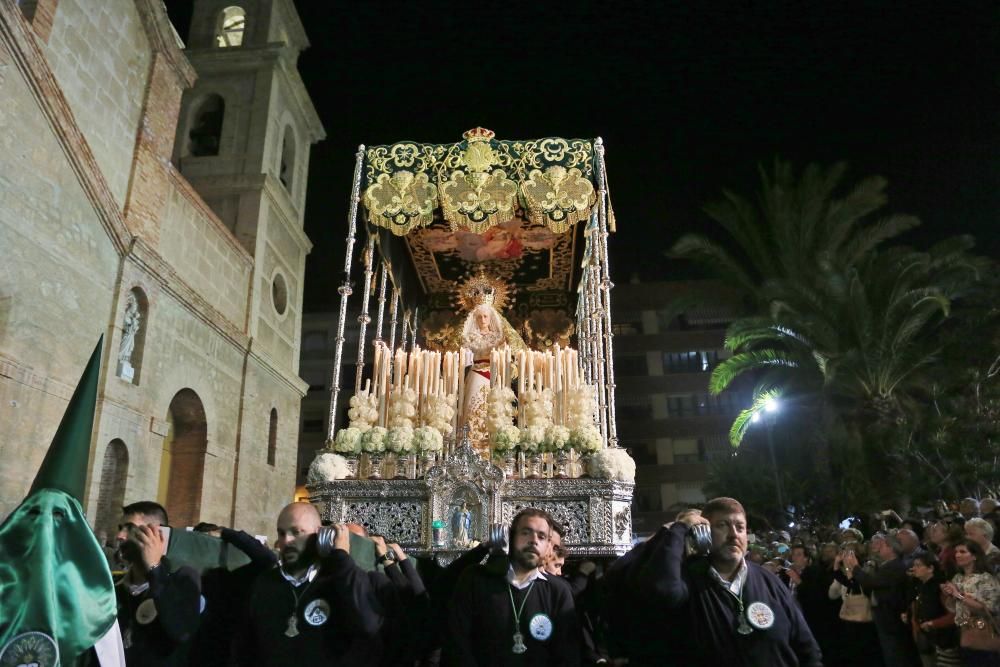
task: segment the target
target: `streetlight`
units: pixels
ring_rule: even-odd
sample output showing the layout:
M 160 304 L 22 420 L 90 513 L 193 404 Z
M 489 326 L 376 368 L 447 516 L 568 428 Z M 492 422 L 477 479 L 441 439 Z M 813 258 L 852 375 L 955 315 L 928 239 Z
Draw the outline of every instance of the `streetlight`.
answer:
M 752 424 L 761 421 L 761 414 L 763 411 L 765 426 L 767 443 L 771 461 L 778 505 L 782 512 L 786 511 L 783 499 L 783 492 L 775 456 L 773 438 L 773 428 L 777 413 L 780 411 L 780 403 L 777 398 L 769 397 L 764 402 L 760 411 L 754 413 L 751 419 Z

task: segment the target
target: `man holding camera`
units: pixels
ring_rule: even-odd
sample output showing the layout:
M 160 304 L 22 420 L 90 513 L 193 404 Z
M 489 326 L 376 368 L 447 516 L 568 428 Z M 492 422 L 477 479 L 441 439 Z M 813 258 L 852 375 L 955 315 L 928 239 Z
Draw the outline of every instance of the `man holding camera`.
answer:
M 819 648 L 789 590 L 777 577 L 745 559 L 748 546 L 746 514 L 741 504 L 732 498 L 717 498 L 707 503 L 700 514 L 688 513 L 664 527 L 644 546 L 639 558 L 630 559 L 632 572 L 623 573 L 626 582 L 638 593 L 632 603 L 641 607 L 640 615 L 657 620 L 670 633 L 629 664 L 742 665 L 757 667 L 820 667 L 822 662 Z
M 344 523 L 333 526 L 332 547 L 326 554 L 326 540 L 320 540 L 321 521 L 316 508 L 308 503 L 293 503 L 282 509 L 277 522 L 279 567 L 261 574 L 254 584 L 242 636 L 237 643 L 238 664 L 247 667 L 285 666 L 293 662 L 312 665 L 365 665 L 377 663 L 379 646 L 374 640 L 382 621 L 367 573 L 360 569 L 350 557 L 350 535 Z
M 166 556 L 167 540 L 160 528 L 168 525 L 166 509 L 153 501 L 140 501 L 124 507 L 118 535 L 119 554 L 130 565 L 126 575 L 116 587 L 118 602 L 118 619 L 122 632 L 127 664 L 153 667 L 178 665 L 187 665 L 192 641 L 200 620 L 200 577 L 194 569 L 184 566 L 174 569 Z

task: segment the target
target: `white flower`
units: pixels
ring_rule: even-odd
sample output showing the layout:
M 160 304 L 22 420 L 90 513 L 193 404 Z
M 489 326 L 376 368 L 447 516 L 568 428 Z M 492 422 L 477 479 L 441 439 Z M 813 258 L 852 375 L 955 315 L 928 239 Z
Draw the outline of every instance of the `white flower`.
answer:
M 341 429 L 337 432 L 334 443 L 334 451 L 345 454 L 356 454 L 360 453 L 360 439 L 362 435 L 362 431 L 356 427 L 350 427 Z
M 621 448 L 604 448 L 590 458 L 588 465 L 588 471 L 591 477 L 629 482 L 635 482 L 635 461 L 628 455 L 627 451 Z
M 408 426 L 402 426 L 389 429 L 386 441 L 386 449 L 397 454 L 406 454 L 413 450 L 414 429 Z
M 350 470 L 346 459 L 342 456 L 331 453 L 322 453 L 317 456 L 310 466 L 307 477 L 307 482 L 310 484 L 333 480 L 344 479 L 350 475 Z
M 545 435 L 545 441 L 547 449 L 554 451 L 562 450 L 566 447 L 570 439 L 570 430 L 563 426 L 555 425 L 551 425 L 546 428 Z
M 418 428 L 414 431 L 413 442 L 414 446 L 421 452 L 437 452 L 443 450 L 443 436 L 437 429 L 430 426 L 423 426 Z
M 369 392 L 361 392 L 351 397 L 349 401 L 350 409 L 348 410 L 349 426 L 357 428 L 363 432 L 367 430 L 378 421 L 378 404 L 377 397 Z
M 533 453 L 540 451 L 545 438 L 545 427 L 538 425 L 531 425 L 526 428 L 520 429 L 520 441 L 519 446 L 524 451 Z
M 447 433 L 451 433 L 457 398 L 455 394 L 450 394 L 445 396 L 430 395 L 423 398 L 422 417 L 424 424 L 437 430 L 441 436 Z
M 363 433 L 360 438 L 362 451 L 373 454 L 384 452 L 388 432 L 386 428 L 376 426 Z
M 521 438 L 520 430 L 515 426 L 509 424 L 501 427 L 492 433 L 491 440 L 496 451 L 507 451 L 517 446 Z
M 582 452 L 594 452 L 602 448 L 603 443 L 603 439 L 600 432 L 594 424 L 588 424 L 582 427 L 572 429 L 570 432 L 569 442 L 570 446 Z

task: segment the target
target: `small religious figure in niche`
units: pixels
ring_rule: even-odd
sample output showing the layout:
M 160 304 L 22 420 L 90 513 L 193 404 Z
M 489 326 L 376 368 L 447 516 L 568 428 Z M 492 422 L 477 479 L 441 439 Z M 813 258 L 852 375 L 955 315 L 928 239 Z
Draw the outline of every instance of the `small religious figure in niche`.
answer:
M 452 540 L 454 546 L 464 548 L 469 546 L 471 542 L 471 528 L 472 512 L 467 508 L 467 504 L 464 500 L 460 507 L 456 507 L 451 518 Z

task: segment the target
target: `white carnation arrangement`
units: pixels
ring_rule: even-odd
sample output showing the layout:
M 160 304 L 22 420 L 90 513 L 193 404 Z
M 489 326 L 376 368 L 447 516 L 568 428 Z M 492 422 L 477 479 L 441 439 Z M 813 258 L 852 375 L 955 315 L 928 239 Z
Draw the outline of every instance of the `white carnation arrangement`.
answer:
M 443 437 L 440 431 L 432 426 L 428 425 L 419 427 L 413 431 L 413 447 L 420 452 L 425 453 L 441 452 L 443 448 Z
M 544 451 L 546 432 L 546 426 L 540 424 L 536 424 L 520 429 L 520 436 L 519 447 L 523 452 L 531 454 L 538 453 Z
M 378 400 L 377 396 L 369 392 L 359 392 L 350 398 L 348 414 L 349 426 L 356 428 L 363 432 L 371 428 L 378 420 Z
M 407 388 L 392 394 L 389 401 L 388 414 L 388 426 L 391 428 L 406 427 L 413 428 L 417 412 L 416 408 L 417 394 L 413 389 Z
M 545 435 L 545 445 L 548 450 L 554 452 L 561 451 L 567 448 L 570 442 L 571 434 L 570 429 L 564 426 L 558 425 L 551 425 L 546 428 Z
M 499 428 L 490 434 L 490 439 L 495 451 L 500 452 L 507 452 L 517 447 L 521 439 L 521 434 L 519 429 L 512 424 L 508 424 Z
M 385 448 L 389 451 L 397 454 L 406 455 L 413 451 L 414 447 L 414 442 L 415 430 L 409 426 L 398 426 L 389 429 L 385 443 Z
M 594 423 L 596 410 L 595 390 L 594 386 L 584 384 L 574 389 L 568 390 L 567 401 L 566 423 L 571 430 L 583 428 Z
M 636 466 L 635 461 L 630 457 L 625 449 L 619 448 L 605 448 L 593 455 L 588 462 L 588 473 L 595 478 L 614 480 L 634 483 Z
M 388 434 L 388 430 L 383 427 L 375 426 L 361 434 L 360 441 L 361 451 L 371 454 L 378 454 L 385 451 Z
M 490 391 L 487 398 L 487 429 L 491 435 L 507 426 L 512 425 L 516 411 L 514 405 L 516 398 L 515 393 L 507 386 L 497 386 Z
M 359 427 L 353 426 L 340 429 L 335 436 L 334 445 L 334 450 L 340 454 L 355 455 L 360 454 L 361 450 L 361 437 L 364 433 Z
M 533 390 L 524 392 L 522 399 L 524 402 L 524 419 L 528 427 L 539 426 L 546 428 L 552 424 L 553 406 L 553 393 L 551 389 L 547 388 L 541 391 Z
M 313 484 L 320 482 L 335 480 L 344 479 L 352 474 L 347 461 L 344 457 L 337 454 L 327 452 L 320 454 L 315 458 L 310 466 L 307 477 L 308 483 Z
M 436 430 L 441 437 L 452 431 L 452 423 L 456 411 L 457 397 L 456 393 L 446 395 L 429 395 L 424 397 L 422 420 L 424 424 Z
M 569 434 L 569 443 L 571 447 L 583 453 L 592 453 L 600 450 L 603 444 L 603 440 L 600 430 L 592 423 L 573 428 Z

